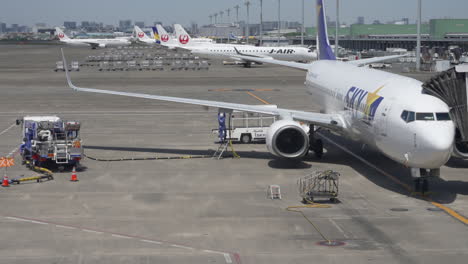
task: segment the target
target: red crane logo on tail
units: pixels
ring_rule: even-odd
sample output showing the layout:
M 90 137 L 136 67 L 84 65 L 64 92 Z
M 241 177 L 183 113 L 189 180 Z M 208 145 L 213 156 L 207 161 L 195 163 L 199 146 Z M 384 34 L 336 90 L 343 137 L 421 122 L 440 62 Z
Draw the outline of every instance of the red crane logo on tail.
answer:
M 180 43 L 183 44 L 187 44 L 189 41 L 189 36 L 187 35 L 181 35 L 179 38 Z
M 162 36 L 161 34 L 161 39 L 163 42 L 167 42 L 169 40 L 169 36 L 167 34 L 163 34 Z
M 64 38 L 64 34 L 63 33 L 59 33 L 58 36 L 60 39 Z
M 139 32 L 138 35 L 139 38 L 143 38 L 144 37 L 144 33 L 143 32 Z

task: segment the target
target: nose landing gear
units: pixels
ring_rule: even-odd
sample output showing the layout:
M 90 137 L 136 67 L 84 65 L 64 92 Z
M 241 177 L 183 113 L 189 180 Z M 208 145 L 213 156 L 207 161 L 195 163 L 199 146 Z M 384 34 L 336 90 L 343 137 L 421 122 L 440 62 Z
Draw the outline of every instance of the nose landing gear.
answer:
M 414 180 L 414 192 L 423 194 L 424 195 L 429 193 L 429 181 L 431 178 L 440 177 L 440 169 L 414 169 L 413 167 L 412 171 L 412 175 L 415 179 Z

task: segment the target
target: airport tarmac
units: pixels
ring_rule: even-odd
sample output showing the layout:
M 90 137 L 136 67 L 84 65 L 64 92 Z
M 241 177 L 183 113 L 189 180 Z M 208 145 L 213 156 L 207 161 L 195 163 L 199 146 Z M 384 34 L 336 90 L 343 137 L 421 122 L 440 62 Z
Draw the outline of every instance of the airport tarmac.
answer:
M 428 199 L 411 194 L 412 184 L 408 169 L 372 151 L 362 150 L 355 144 L 323 132 L 327 152 L 320 161 L 312 156 L 301 162 L 288 162 L 277 160 L 268 153 L 264 144 L 233 145 L 241 159 L 197 159 L 103 162 L 86 159 L 82 162 L 86 169 L 78 174 L 79 182 L 69 182 L 70 172 L 56 173 L 54 181 L 16 185 L 0 189 L 0 263 L 342 263 L 466 263 L 468 256 L 468 223 L 463 223 L 468 215 L 468 161 L 452 160 L 441 170 L 442 178 L 431 182 L 432 194 Z M 82 122 L 82 137 L 87 155 L 102 158 L 209 155 L 218 147 L 210 130 L 217 127 L 217 110 L 150 100 L 74 92 L 67 87 L 64 73 L 52 71 L 60 55 L 60 46 L 5 46 L 0 46 L 0 157 L 16 149 L 20 142 L 20 129 L 14 125 L 16 118 L 26 115 L 56 114 L 65 119 L 76 119 Z M 219 61 L 214 61 L 209 71 L 119 72 L 99 72 L 95 69 L 85 68 L 70 74 L 77 86 L 252 104 L 272 103 L 287 108 L 318 111 L 309 101 L 304 89 L 304 72 L 266 65 L 246 69 L 238 66 L 222 66 Z M 326 208 L 305 208 L 301 213 L 286 211 L 287 207 L 301 205 L 296 180 L 316 170 L 332 169 L 341 173 L 339 203 Z M 68 60 L 82 60 L 87 56 L 102 51 L 64 47 Z M 25 169 L 17 156 L 15 166 L 7 170 L 9 177 L 36 174 Z M 271 183 L 281 185 L 283 200 L 268 200 L 266 190 Z M 333 247 L 318 245 L 323 240 L 343 241 L 344 245 Z M 421 80 L 430 75 L 418 75 Z

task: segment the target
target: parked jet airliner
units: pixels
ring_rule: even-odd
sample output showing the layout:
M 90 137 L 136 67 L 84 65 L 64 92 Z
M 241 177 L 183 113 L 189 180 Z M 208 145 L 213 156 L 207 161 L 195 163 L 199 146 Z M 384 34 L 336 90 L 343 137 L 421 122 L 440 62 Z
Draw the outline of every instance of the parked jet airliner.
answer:
M 201 43 L 193 44 L 191 36 L 185 31 L 181 25 L 175 24 L 174 26 L 176 34 L 176 38 L 179 42 L 179 47 L 190 50 L 192 54 L 208 57 L 224 57 L 244 61 L 246 67 L 250 67 L 252 60 L 242 59 L 232 55 L 236 55 L 236 48 L 246 54 L 257 57 L 266 58 L 271 58 L 279 60 L 296 61 L 311 61 L 317 59 L 317 54 L 313 50 L 303 47 L 292 46 L 270 47 L 262 47 L 246 45 L 224 44 L 211 44 Z
M 56 34 L 61 42 L 63 42 L 69 45 L 78 46 L 87 46 L 92 48 L 92 49 L 109 47 L 111 46 L 115 47 L 116 46 L 126 46 L 131 44 L 131 42 L 126 38 L 103 39 L 70 39 L 58 26 L 54 29 L 56 30 Z
M 412 176 L 439 176 L 441 168 L 454 153 L 455 125 L 450 119 L 449 108 L 444 102 L 435 97 L 422 93 L 422 83 L 414 79 L 394 74 L 358 66 L 388 59 L 399 58 L 399 55 L 345 62 L 337 61 L 328 40 L 323 0 L 317 0 L 319 60 L 308 64 L 261 58 L 248 56 L 239 51 L 237 56 L 242 59 L 250 59 L 257 62 L 281 65 L 306 71 L 306 88 L 315 104 L 322 108 L 323 113 L 309 112 L 280 108 L 273 106 L 261 106 L 193 99 L 124 92 L 77 87 L 71 82 L 68 71 L 65 72 L 69 86 L 77 91 L 126 96 L 198 105 L 217 108 L 224 112 L 234 110 L 251 112 L 277 116 L 279 120 L 272 124 L 267 133 L 266 142 L 268 150 L 276 156 L 291 159 L 303 157 L 311 150 L 320 156 L 323 150 L 322 142 L 315 137 L 315 127 L 323 128 L 345 137 L 373 147 L 391 159 L 411 168 Z M 461 153 L 467 159 L 468 153 Z

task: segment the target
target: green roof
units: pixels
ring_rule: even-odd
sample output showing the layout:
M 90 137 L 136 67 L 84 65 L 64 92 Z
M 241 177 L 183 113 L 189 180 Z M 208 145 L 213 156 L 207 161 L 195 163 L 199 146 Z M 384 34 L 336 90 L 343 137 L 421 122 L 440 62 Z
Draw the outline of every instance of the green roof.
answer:
M 351 26 L 350 35 L 354 37 L 373 35 L 398 35 L 413 34 L 417 34 L 417 24 L 403 25 L 388 24 L 368 25 L 364 25 L 356 24 Z M 422 34 L 429 34 L 429 25 L 423 24 L 421 27 Z
M 438 38 L 444 38 L 446 34 L 455 33 L 468 33 L 468 19 L 432 19 L 430 22 L 430 31 L 431 37 Z

